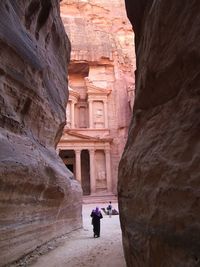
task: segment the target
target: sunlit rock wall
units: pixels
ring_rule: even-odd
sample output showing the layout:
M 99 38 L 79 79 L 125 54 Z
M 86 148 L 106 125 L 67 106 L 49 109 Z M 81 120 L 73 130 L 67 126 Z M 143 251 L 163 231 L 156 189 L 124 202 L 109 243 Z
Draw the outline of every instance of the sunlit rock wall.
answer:
M 119 203 L 126 260 L 129 267 L 142 267 L 146 266 L 157 267 L 189 267 L 200 266 L 200 134 L 200 37 L 200 4 L 198 0 L 188 1 L 157 0 L 153 1 L 126 0 L 128 13 L 136 33 L 136 58 L 137 62 L 136 95 L 135 106 L 127 144 L 119 168 Z
M 68 232 L 81 226 L 81 189 L 62 163 L 54 150 L 61 136 L 65 121 L 65 109 L 67 98 L 67 84 L 66 75 L 70 52 L 70 45 L 63 28 L 59 13 L 59 1 L 55 0 L 20 1 L 2 0 L 0 4 L 0 137 L 0 266 L 15 260 L 48 240 Z
M 131 25 L 126 14 L 124 0 L 114 0 L 110 1 L 104 0 L 63 0 L 61 4 L 61 16 L 67 33 L 70 39 L 72 45 L 71 60 L 73 71 L 76 72 L 77 67 L 77 63 L 84 63 L 89 65 L 88 76 L 93 85 L 112 90 L 108 98 L 108 107 L 109 121 L 108 126 L 110 135 L 105 137 L 112 138 L 111 150 L 112 182 L 113 192 L 117 193 L 117 186 L 118 164 L 123 151 L 127 136 L 129 123 L 131 118 L 132 112 L 131 108 L 134 100 L 135 81 L 134 77 L 135 63 L 135 56 L 132 50 L 134 43 L 134 37 Z M 77 73 L 81 73 L 80 69 Z

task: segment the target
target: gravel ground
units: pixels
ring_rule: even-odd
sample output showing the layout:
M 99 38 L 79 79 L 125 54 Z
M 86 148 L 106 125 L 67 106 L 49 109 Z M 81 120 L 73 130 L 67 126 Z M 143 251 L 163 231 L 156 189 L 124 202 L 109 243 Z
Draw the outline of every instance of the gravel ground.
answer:
M 114 215 L 110 218 L 106 215 L 102 213 L 103 217 L 101 220 L 101 234 L 100 238 L 93 238 L 93 234 L 90 215 L 92 209 L 96 206 L 102 207 L 106 207 L 106 204 L 101 204 L 93 205 L 89 204 L 87 205 L 83 205 L 83 229 L 74 232 L 66 237 L 66 239 L 63 239 L 60 245 L 46 254 L 42 255 L 37 258 L 36 262 L 29 266 L 36 267 L 96 267 L 100 266 L 109 267 L 124 267 L 126 266 L 124 258 L 121 237 L 121 230 L 118 215 Z M 118 209 L 117 203 L 113 203 L 114 208 Z
M 106 204 L 88 204 L 83 206 L 83 229 L 74 232 L 48 244 L 41 250 L 37 252 L 24 261 L 18 266 L 46 267 L 101 267 L 99 266 L 108 267 L 124 267 L 126 266 L 124 258 L 121 237 L 121 230 L 118 215 L 114 215 L 110 218 L 102 212 L 103 218 L 101 221 L 101 234 L 100 238 L 93 238 L 93 233 L 90 215 L 91 211 L 95 206 L 106 207 Z M 118 210 L 117 203 L 112 203 L 114 208 Z

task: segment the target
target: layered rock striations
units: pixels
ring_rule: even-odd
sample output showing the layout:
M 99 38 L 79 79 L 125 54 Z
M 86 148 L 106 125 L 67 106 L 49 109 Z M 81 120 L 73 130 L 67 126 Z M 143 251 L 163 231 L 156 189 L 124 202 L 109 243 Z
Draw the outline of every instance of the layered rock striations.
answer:
M 106 113 L 108 124 L 105 128 L 109 130 L 109 135 L 106 131 L 106 134 L 97 132 L 96 137 L 106 138 L 112 140 L 110 145 L 112 188 L 115 194 L 117 190 L 117 172 L 118 165 L 125 143 L 131 116 L 134 97 L 134 81 L 135 57 L 131 49 L 134 44 L 134 37 L 131 25 L 127 18 L 125 10 L 125 4 L 123 0 L 116 0 L 112 1 L 98 0 L 64 0 L 61 4 L 61 15 L 67 34 L 69 37 L 72 45 L 71 62 L 69 70 L 69 80 L 71 88 L 80 94 L 79 103 L 76 104 L 76 108 L 84 103 L 87 109 L 89 105 L 87 95 L 87 80 L 91 85 L 104 91 L 109 90 L 110 92 L 106 101 L 108 107 Z M 93 103 L 94 120 L 102 115 L 95 114 L 95 103 Z M 98 126 L 94 125 L 92 131 L 98 130 Z M 75 117 L 75 124 L 78 119 Z
M 119 181 L 118 185 L 121 222 L 123 233 L 123 241 L 126 259 L 128 266 L 142 266 L 165 267 L 173 266 L 192 267 L 200 265 L 200 153 L 200 141 L 199 137 L 200 123 L 200 111 L 199 107 L 200 99 L 200 44 L 199 40 L 200 6 L 199 1 L 148 1 L 126 0 L 127 11 L 135 29 L 137 42 L 136 51 L 137 68 L 135 105 L 127 143 L 119 168 Z
M 81 227 L 81 191 L 80 187 L 71 174 L 65 167 L 55 152 L 55 148 L 61 136 L 65 121 L 65 108 L 67 100 L 67 84 L 66 75 L 70 52 L 70 44 L 66 36 L 59 14 L 59 1 L 55 0 L 19 1 L 3 0 L 0 4 L 0 123 L 1 129 L 0 138 L 0 265 L 3 266 L 27 253 L 48 240 Z

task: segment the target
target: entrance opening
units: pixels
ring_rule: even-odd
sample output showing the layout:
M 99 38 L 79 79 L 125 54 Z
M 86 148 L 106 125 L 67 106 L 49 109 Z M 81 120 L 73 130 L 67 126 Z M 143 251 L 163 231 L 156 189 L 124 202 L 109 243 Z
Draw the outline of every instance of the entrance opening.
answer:
M 82 150 L 81 153 L 81 184 L 83 192 L 83 195 L 90 195 L 91 192 L 90 187 L 90 164 L 89 151 L 87 150 Z M 74 176 L 76 180 L 76 171 L 77 167 L 76 164 L 75 151 L 73 150 L 61 150 L 59 153 L 59 155 L 62 159 L 65 165 L 74 175 Z
M 61 150 L 59 153 L 59 155 L 63 161 L 66 167 L 75 175 L 75 154 L 74 150 Z
M 90 168 L 89 151 L 87 150 L 82 150 L 81 155 L 81 183 L 82 185 L 83 195 L 90 195 Z

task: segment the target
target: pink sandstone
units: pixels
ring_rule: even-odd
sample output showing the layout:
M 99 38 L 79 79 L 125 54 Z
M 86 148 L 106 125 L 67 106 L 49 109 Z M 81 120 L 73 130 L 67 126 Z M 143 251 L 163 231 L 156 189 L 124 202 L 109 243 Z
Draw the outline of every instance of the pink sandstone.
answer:
M 63 159 L 66 165 L 72 169 L 75 174 L 76 179 L 80 181 L 85 195 L 106 194 L 117 194 L 117 184 L 118 166 L 127 136 L 131 116 L 134 97 L 134 79 L 135 57 L 132 51 L 134 43 L 134 37 L 131 26 L 127 18 L 125 11 L 124 0 L 110 1 L 87 0 L 81 1 L 77 0 L 65 1 L 61 1 L 61 15 L 65 28 L 66 32 L 70 39 L 72 47 L 71 60 L 68 73 L 69 77 L 69 99 L 67 109 L 67 123 L 61 140 L 58 146 L 60 150 L 60 155 Z

